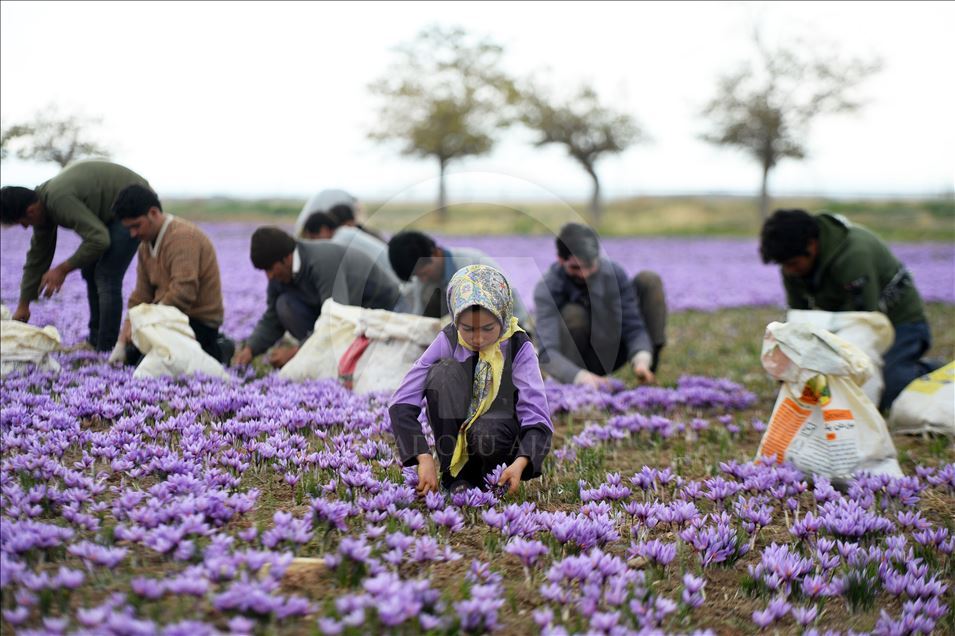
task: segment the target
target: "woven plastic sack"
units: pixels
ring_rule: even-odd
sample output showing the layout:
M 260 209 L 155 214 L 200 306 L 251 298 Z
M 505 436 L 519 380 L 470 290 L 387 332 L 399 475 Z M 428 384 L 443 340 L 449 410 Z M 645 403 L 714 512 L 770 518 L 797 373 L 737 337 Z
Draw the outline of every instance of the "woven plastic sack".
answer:
M 768 425 L 757 452 L 757 457 L 774 456 L 780 462 L 787 460 L 804 472 L 823 475 L 842 483 L 860 471 L 902 477 L 896 457 L 896 451 L 885 422 L 876 407 L 860 388 L 874 371 L 868 357 L 861 349 L 826 330 L 803 323 L 774 323 L 766 326 L 761 359 L 766 372 L 783 382 Z
M 61 365 L 50 355 L 60 349 L 61 340 L 57 329 L 53 326 L 39 327 L 10 319 L 11 313 L 7 307 L 0 305 L 0 357 L 0 377 L 14 371 L 35 369 L 58 372 Z
M 863 391 L 875 405 L 879 405 L 884 388 L 883 367 L 883 355 L 893 344 L 895 335 L 894 328 L 886 315 L 880 312 L 830 312 L 818 310 L 790 310 L 787 314 L 787 323 L 800 322 L 824 329 L 855 345 L 865 353 L 873 367 L 870 377 L 862 386 Z
M 188 321 L 188 317 L 176 307 L 156 304 L 140 304 L 128 311 L 132 330 L 132 343 L 145 355 L 133 374 L 134 378 L 201 374 L 228 379 L 229 375 L 217 360 L 202 350 Z
M 889 426 L 892 433 L 911 434 L 933 433 L 946 435 L 955 439 L 955 361 L 911 382 L 894 401 L 889 416 Z
M 303 344 L 296 355 L 279 371 L 279 376 L 290 380 L 325 379 L 339 379 L 340 363 L 356 339 L 363 336 L 370 341 L 355 364 L 348 366 L 354 368 L 348 381 L 356 393 L 394 392 L 406 373 L 438 334 L 442 325 L 441 321 L 416 315 L 342 305 L 330 299 L 323 304 L 321 314 L 315 324 L 313 333 Z

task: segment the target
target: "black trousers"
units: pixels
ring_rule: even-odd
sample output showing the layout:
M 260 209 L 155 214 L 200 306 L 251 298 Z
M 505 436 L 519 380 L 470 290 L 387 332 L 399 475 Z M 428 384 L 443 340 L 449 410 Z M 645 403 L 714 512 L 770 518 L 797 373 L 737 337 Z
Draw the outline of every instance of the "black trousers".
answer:
M 621 341 L 612 369 L 604 368 L 591 344 L 591 309 L 577 303 L 568 303 L 562 307 L 561 314 L 569 335 L 569 340 L 562 337 L 561 352 L 575 363 L 593 373 L 600 375 L 608 375 L 628 362 L 627 342 Z M 642 270 L 631 282 L 637 295 L 640 311 L 649 337 L 653 346 L 651 371 L 656 373 L 662 351 L 666 343 L 666 332 L 667 310 L 662 281 L 656 273 Z
M 443 360 L 430 368 L 425 387 L 426 413 L 435 438 L 435 446 L 439 461 L 442 484 L 447 487 L 457 480 L 465 480 L 473 487 L 485 488 L 484 477 L 500 464 L 510 464 L 516 459 L 519 441 L 520 425 L 512 408 L 505 411 L 492 407 L 467 429 L 466 438 L 469 460 L 456 477 L 450 475 L 450 466 L 459 431 L 466 418 L 472 394 L 473 372 L 472 361 L 460 362 L 453 360 Z M 508 390 L 503 381 L 500 390 Z
M 196 338 L 202 349 L 205 352 L 221 363 L 227 363 L 230 361 L 224 358 L 224 353 L 220 345 L 221 341 L 218 328 L 207 325 L 198 321 L 193 318 L 189 318 L 189 324 L 195 334 Z M 143 357 L 142 352 L 130 342 L 126 348 L 126 363 L 132 365 L 138 365 Z

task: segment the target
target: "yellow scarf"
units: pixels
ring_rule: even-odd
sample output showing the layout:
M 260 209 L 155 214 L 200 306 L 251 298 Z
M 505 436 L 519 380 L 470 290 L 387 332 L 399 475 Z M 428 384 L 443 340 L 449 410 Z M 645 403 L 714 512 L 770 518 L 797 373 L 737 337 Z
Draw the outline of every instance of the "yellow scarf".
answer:
M 465 422 L 459 430 L 450 466 L 450 472 L 453 478 L 457 476 L 468 460 L 466 433 L 471 424 L 487 411 L 497 396 L 503 373 L 504 360 L 500 344 L 518 332 L 525 332 L 518 324 L 518 318 L 511 316 L 507 329 L 493 345 L 486 346 L 478 352 L 479 358 L 475 371 L 475 386 L 479 386 L 479 391 L 474 393 L 468 416 Z M 468 350 L 475 351 L 475 349 L 468 345 L 459 331 L 458 342 Z

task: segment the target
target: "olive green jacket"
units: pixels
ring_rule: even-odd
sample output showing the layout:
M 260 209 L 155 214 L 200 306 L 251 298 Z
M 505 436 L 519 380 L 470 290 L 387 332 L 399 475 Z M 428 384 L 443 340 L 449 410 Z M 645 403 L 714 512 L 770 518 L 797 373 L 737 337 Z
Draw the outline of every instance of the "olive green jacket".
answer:
M 892 253 L 884 242 L 867 229 L 852 224 L 842 216 L 823 213 L 817 216 L 820 232 L 817 257 L 811 274 L 806 278 L 783 276 L 789 307 L 796 309 L 819 309 L 829 311 L 880 311 L 886 314 L 893 325 L 925 321 L 923 302 L 909 273 Z
M 37 298 L 40 279 L 50 269 L 56 248 L 58 226 L 70 228 L 82 237 L 82 243 L 66 262 L 76 270 L 97 261 L 110 245 L 109 233 L 106 225 L 113 221 L 112 204 L 121 189 L 133 184 L 150 187 L 146 180 L 125 167 L 105 161 L 84 161 L 69 166 L 56 176 L 34 189 L 45 208 L 45 221 L 34 227 L 31 243 L 24 266 L 21 284 L 20 301 L 31 301 Z

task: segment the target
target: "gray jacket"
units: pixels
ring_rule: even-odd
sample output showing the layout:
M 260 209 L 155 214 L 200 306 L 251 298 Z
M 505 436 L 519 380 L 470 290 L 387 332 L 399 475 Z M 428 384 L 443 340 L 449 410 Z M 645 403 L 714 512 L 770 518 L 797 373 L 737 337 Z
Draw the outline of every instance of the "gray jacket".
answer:
M 294 272 L 292 282 L 288 285 L 275 281 L 270 281 L 267 293 L 267 308 L 247 342 L 254 355 L 262 353 L 277 341 L 285 332 L 276 312 L 276 301 L 281 294 L 290 288 L 296 290 L 316 313 L 320 314 L 322 305 L 329 297 L 341 304 L 371 308 L 392 310 L 399 299 L 398 286 L 368 256 L 358 250 L 348 249 L 329 241 L 306 241 L 297 241 L 298 270 Z
M 577 303 L 591 308 L 591 344 L 604 368 L 612 369 L 622 348 L 626 349 L 627 359 L 631 359 L 640 351 L 652 352 L 653 348 L 645 326 L 634 287 L 622 267 L 605 257 L 600 257 L 598 271 L 589 278 L 585 289 L 574 282 L 557 262 L 552 265 L 535 287 L 536 332 L 542 369 L 560 382 L 572 383 L 581 368 L 561 353 L 561 331 L 565 329 L 560 311 L 567 303 Z

